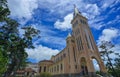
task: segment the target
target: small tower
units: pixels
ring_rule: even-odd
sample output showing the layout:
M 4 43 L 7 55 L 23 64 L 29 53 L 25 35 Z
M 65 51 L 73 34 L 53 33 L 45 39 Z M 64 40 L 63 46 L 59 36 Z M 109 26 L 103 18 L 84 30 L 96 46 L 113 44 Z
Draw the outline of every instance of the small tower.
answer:
M 75 70 L 76 60 L 76 58 L 75 45 L 73 36 L 69 33 L 66 40 L 67 42 L 67 47 L 66 47 L 68 51 L 68 60 L 69 68 L 69 72 L 70 74 L 75 73 L 76 68 Z
M 86 17 L 85 19 L 84 15 L 83 17 L 77 8 L 75 5 L 74 10 L 74 16 L 72 21 L 71 22 L 72 26 L 73 36 L 75 41 L 77 57 L 77 65 L 79 69 L 78 72 L 78 74 L 80 70 L 80 74 L 85 75 L 89 75 L 91 77 L 95 77 L 95 71 L 94 66 L 92 62 L 92 59 L 96 59 L 100 67 L 100 71 L 104 73 L 106 73 L 106 70 L 102 60 L 100 56 L 100 52 L 99 54 L 98 49 L 95 42 L 91 31 L 90 30 L 89 26 L 88 25 L 88 21 Z

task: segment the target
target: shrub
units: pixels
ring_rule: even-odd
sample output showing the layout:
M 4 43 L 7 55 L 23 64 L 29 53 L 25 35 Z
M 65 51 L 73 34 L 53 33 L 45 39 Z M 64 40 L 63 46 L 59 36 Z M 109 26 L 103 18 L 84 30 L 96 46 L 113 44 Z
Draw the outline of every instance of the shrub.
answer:
M 45 72 L 44 73 L 40 73 L 40 75 L 36 77 L 51 77 L 53 76 L 49 73 Z

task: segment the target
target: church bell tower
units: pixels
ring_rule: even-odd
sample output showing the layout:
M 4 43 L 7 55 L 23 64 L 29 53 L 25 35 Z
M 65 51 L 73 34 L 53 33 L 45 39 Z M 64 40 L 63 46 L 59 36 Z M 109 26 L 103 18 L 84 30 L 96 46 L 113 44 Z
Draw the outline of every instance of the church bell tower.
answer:
M 95 69 L 93 64 L 92 59 L 96 59 L 99 65 L 100 69 L 100 70 L 102 73 L 106 73 L 106 69 L 102 60 L 100 56 L 100 54 L 97 47 L 91 31 L 89 27 L 87 18 L 83 16 L 82 15 L 81 13 L 75 5 L 74 10 L 73 20 L 71 21 L 72 27 L 72 34 L 74 38 L 76 47 L 76 51 L 77 55 L 76 54 L 77 59 L 76 57 L 77 61 L 77 65 L 79 69 L 78 70 L 78 74 L 79 72 L 83 75 L 89 75 L 91 77 L 96 77 L 94 76 L 95 74 Z

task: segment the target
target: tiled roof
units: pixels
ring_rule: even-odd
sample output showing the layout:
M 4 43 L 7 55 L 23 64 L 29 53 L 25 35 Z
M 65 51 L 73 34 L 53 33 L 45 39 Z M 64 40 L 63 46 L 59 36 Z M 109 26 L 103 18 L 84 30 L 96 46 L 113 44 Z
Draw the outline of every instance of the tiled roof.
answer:
M 53 61 L 51 60 L 43 60 L 38 63 L 43 62 L 52 62 L 53 64 Z

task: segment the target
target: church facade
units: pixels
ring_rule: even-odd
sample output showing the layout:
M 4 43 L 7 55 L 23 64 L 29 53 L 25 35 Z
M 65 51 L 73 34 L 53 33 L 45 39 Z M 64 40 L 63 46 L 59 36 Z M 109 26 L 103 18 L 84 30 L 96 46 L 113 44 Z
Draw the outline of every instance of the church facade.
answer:
M 45 72 L 49 72 L 50 73 L 55 77 L 78 77 L 82 76 L 91 77 L 96 77 L 95 74 L 95 70 L 92 59 L 96 59 L 99 65 L 100 69 L 100 70 L 102 73 L 106 73 L 106 69 L 98 51 L 98 49 L 96 45 L 95 41 L 89 27 L 87 18 L 83 17 L 77 8 L 75 6 L 74 10 L 74 14 L 72 22 L 71 20 L 72 28 L 72 34 L 69 34 L 66 39 L 66 44 L 67 44 L 65 48 L 60 52 L 58 54 L 51 57 L 51 60 L 44 60 L 39 62 L 39 73 Z

